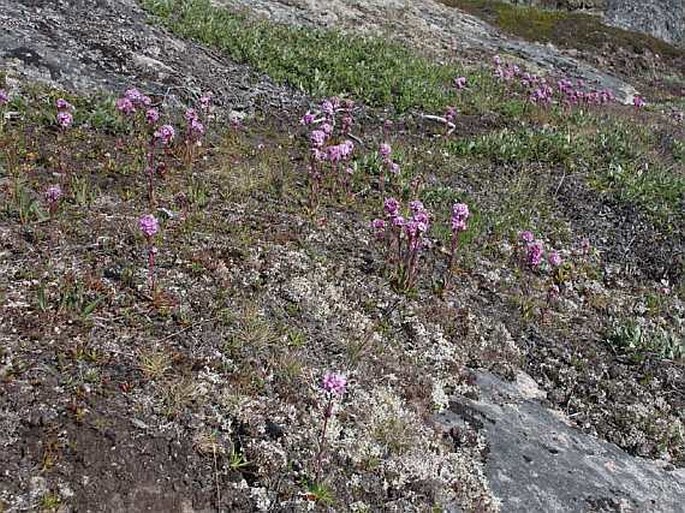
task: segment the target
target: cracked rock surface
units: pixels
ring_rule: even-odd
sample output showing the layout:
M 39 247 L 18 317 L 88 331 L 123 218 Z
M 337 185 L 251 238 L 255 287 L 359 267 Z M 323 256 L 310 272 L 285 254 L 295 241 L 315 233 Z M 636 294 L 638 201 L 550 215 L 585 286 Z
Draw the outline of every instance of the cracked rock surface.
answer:
M 616 446 L 586 434 L 570 426 L 569 420 L 560 412 L 547 409 L 543 404 L 544 394 L 526 373 L 518 373 L 516 381 L 509 383 L 489 373 L 477 373 L 477 382 L 482 396 L 477 400 L 458 398 L 452 402 L 449 409 L 440 416 L 439 421 L 450 429 L 459 431 L 472 428 L 485 433 L 490 449 L 486 470 L 493 494 L 500 499 L 503 512 L 609 512 L 650 512 L 678 513 L 683 511 L 685 495 L 685 468 L 676 469 L 663 463 L 630 456 Z

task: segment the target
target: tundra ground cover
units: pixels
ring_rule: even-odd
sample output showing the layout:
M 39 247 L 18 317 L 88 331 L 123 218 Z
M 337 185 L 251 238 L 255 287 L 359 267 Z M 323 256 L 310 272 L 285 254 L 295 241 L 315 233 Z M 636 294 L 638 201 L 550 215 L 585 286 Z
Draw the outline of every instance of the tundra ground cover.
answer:
M 682 139 L 682 126 L 650 105 L 645 108 L 532 102 L 526 85 L 504 81 L 491 65 L 465 73 L 467 86 L 452 90 L 454 76 L 445 77 L 444 103 L 426 104 L 434 116 L 456 105 L 448 135 L 443 121 L 424 118 L 415 110 L 387 122 L 387 113 L 360 103 L 338 112 L 329 137 L 316 135 L 337 103 L 324 97 L 296 112 L 270 111 L 237 127 L 218 119 L 188 160 L 188 145 L 166 128 L 197 119 L 150 96 L 166 118 L 153 117 L 166 148 L 154 147 L 166 165 L 149 166 L 148 138 L 138 137 L 114 99 L 84 98 L 42 89 L 14 88 L 4 109 L 12 114 L 1 131 L 4 207 L 2 214 L 2 400 L 2 466 L 17 476 L 0 497 L 8 506 L 97 508 L 129 487 L 150 486 L 160 478 L 175 480 L 177 495 L 146 492 L 137 498 L 163 510 L 180 510 L 182 496 L 194 506 L 243 511 L 304 508 L 424 510 L 456 503 L 468 511 L 497 509 L 482 473 L 487 450 L 477 428 L 456 438 L 431 423 L 431 413 L 446 407 L 449 395 L 475 393 L 468 368 L 485 366 L 509 377 L 521 365 L 548 391 L 548 400 L 585 428 L 635 453 L 683 465 L 683 381 L 682 166 L 668 141 Z M 404 216 L 414 223 L 403 240 L 404 284 L 395 288 L 385 248 L 369 225 L 392 196 L 408 208 Z M 64 130 L 54 114 L 58 98 L 68 99 L 72 120 Z M 71 478 L 86 473 L 101 493 Z M 318 172 L 311 170 L 313 151 L 321 151 Z M 345 136 L 357 140 L 343 159 Z M 343 83 L 335 91 L 357 100 Z M 299 123 L 309 109 L 313 125 Z M 388 221 L 402 215 L 392 206 Z M 311 183 L 320 184 L 314 203 Z

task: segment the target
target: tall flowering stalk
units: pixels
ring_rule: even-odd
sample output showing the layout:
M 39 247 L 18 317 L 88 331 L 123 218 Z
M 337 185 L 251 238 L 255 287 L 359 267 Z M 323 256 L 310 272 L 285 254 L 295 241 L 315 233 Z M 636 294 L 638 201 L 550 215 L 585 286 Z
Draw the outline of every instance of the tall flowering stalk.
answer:
M 59 184 L 48 187 L 44 195 L 48 208 L 49 214 L 51 219 L 53 218 L 58 208 L 60 200 L 63 195 L 62 189 Z
M 311 128 L 308 137 L 310 159 L 308 169 L 310 181 L 310 206 L 313 211 L 317 208 L 320 200 L 320 195 L 328 175 L 335 191 L 339 189 L 349 193 L 349 181 L 354 169 L 350 163 L 355 144 L 348 138 L 353 122 L 352 111 L 354 103 L 348 100 L 342 101 L 336 97 L 322 101 L 318 113 L 309 111 L 300 119 L 300 124 Z M 337 124 L 336 117 L 341 114 L 342 118 L 341 124 Z M 331 172 L 327 174 L 327 167 Z
M 430 227 L 430 214 L 420 200 L 410 201 L 408 211 L 404 216 L 399 202 L 391 197 L 386 199 L 384 203 L 385 219 L 378 218 L 371 222 L 371 226 L 379 240 L 385 240 L 388 264 L 395 267 L 395 282 L 400 290 L 409 290 L 414 286 L 418 273 L 420 252 L 427 243 L 426 235 Z
M 0 89 L 0 133 L 2 133 L 4 129 L 5 119 L 5 108 L 9 101 L 10 100 L 9 95 L 5 89 Z
M 315 459 L 315 481 L 318 482 L 321 474 L 321 465 L 322 457 L 325 446 L 325 438 L 329 421 L 333 414 L 333 409 L 335 401 L 341 399 L 345 394 L 347 387 L 347 379 L 344 375 L 329 371 L 324 376 L 322 380 L 321 387 L 326 397 L 326 404 L 323 414 L 323 421 L 322 428 L 320 433 L 318 450 Z
M 161 126 L 153 132 L 149 140 L 147 151 L 147 157 L 146 170 L 148 189 L 148 201 L 152 207 L 155 203 L 155 190 L 154 177 L 163 166 L 163 162 L 157 162 L 156 157 L 156 150 L 158 146 L 165 149 L 169 148 L 175 137 L 175 131 L 173 126 L 167 124 Z
M 153 297 L 156 293 L 155 266 L 155 261 L 157 250 L 154 244 L 154 238 L 159 230 L 159 224 L 157 219 L 151 214 L 143 215 L 139 220 L 139 227 L 146 240 L 148 257 L 148 278 L 150 290 Z
M 450 247 L 449 260 L 447 270 L 447 277 L 446 284 L 452 275 L 452 273 L 460 233 L 466 231 L 467 227 L 467 221 L 471 215 L 468 206 L 463 203 L 455 203 L 452 208 L 450 221 L 452 234 L 451 238 Z
M 399 175 L 400 171 L 400 167 L 398 163 L 392 159 L 392 147 L 386 142 L 380 144 L 378 153 L 381 163 L 381 171 L 379 179 L 379 188 L 382 194 L 385 191 L 386 174 L 390 178 Z
M 186 122 L 186 126 L 184 144 L 185 144 L 184 163 L 187 169 L 191 167 L 195 154 L 196 149 L 201 145 L 201 139 L 205 132 L 205 128 L 196 109 L 190 108 L 185 111 L 184 118 Z
M 69 102 L 62 98 L 56 100 L 55 105 L 57 110 L 55 119 L 59 130 L 57 138 L 58 154 L 58 167 L 61 174 L 66 174 L 66 167 L 64 161 L 64 154 L 65 150 L 64 145 L 64 139 L 66 131 L 73 125 L 73 118 L 72 111 L 74 110 L 73 106 Z

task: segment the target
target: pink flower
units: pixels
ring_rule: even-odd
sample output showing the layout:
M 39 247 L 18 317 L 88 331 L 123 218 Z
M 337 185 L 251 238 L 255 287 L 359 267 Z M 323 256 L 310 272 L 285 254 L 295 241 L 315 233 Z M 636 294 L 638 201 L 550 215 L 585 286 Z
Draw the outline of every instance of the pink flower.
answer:
M 377 237 L 381 237 L 385 234 L 386 222 L 385 220 L 381 219 L 374 219 L 371 224 L 372 229 L 373 229 L 375 234 Z
M 522 241 L 528 244 L 532 243 L 534 241 L 534 237 L 533 233 L 527 230 L 520 233 L 519 236 Z
M 382 143 L 379 148 L 379 154 L 383 160 L 384 160 L 388 159 L 392 151 L 391 147 L 390 145 L 386 143 Z
M 205 130 L 204 126 L 198 118 L 190 120 L 189 131 L 191 136 L 198 137 L 204 134 Z
M 329 136 L 331 135 L 333 131 L 333 127 L 328 123 L 323 123 L 320 128 L 320 130 L 324 132 L 327 135 L 325 136 Z
M 147 110 L 145 115 L 147 123 L 152 124 L 154 124 L 159 120 L 160 116 L 159 112 L 156 108 L 152 108 Z
M 637 108 L 642 108 L 646 106 L 646 101 L 639 95 L 635 95 L 633 98 L 633 105 Z
M 125 97 L 123 97 L 116 100 L 116 109 L 125 115 L 129 115 L 134 113 L 137 110 L 131 100 Z
M 185 111 L 184 116 L 185 120 L 190 123 L 193 120 L 198 118 L 198 116 L 196 110 L 192 108 L 189 108 Z
M 327 136 L 325 132 L 321 130 L 313 130 L 310 135 L 310 141 L 314 147 L 318 148 L 322 147 L 326 140 Z
M 64 111 L 59 111 L 56 116 L 57 122 L 62 129 L 66 129 L 70 127 L 73 122 L 73 118 L 70 112 Z
M 530 267 L 535 268 L 539 266 L 542 261 L 543 249 L 543 244 L 539 241 L 534 241 L 528 245 L 527 254 L 527 261 Z
M 461 76 L 461 77 L 456 78 L 454 81 L 455 86 L 458 90 L 462 90 L 466 87 L 467 81 L 466 77 Z
M 399 174 L 400 170 L 400 167 L 398 163 L 392 162 L 390 166 L 390 172 L 395 175 Z
M 133 104 L 135 105 L 143 102 L 143 96 L 137 88 L 130 88 L 124 92 L 124 97 L 129 100 Z
M 175 131 L 172 126 L 167 124 L 168 125 L 162 125 L 159 129 L 154 132 L 154 136 L 156 140 L 160 141 L 162 145 L 169 145 L 173 139 L 175 135 Z
M 333 103 L 329 100 L 324 100 L 321 105 L 321 110 L 326 116 L 331 117 L 334 115 L 335 109 Z
M 553 267 L 557 267 L 561 265 L 562 261 L 561 257 L 557 251 L 551 251 L 548 256 L 548 260 L 549 264 Z
M 302 125 L 309 125 L 313 123 L 315 119 L 315 116 L 310 112 L 308 112 L 301 118 L 300 123 Z
M 207 92 L 200 97 L 199 102 L 201 107 L 205 112 L 209 110 L 212 98 L 212 94 L 211 92 Z
M 327 392 L 334 395 L 340 397 L 344 395 L 346 391 L 347 384 L 347 380 L 344 375 L 328 371 L 324 376 L 322 382 L 322 388 Z
M 52 185 L 46 190 L 45 194 L 45 198 L 47 202 L 50 206 L 55 205 L 59 201 L 63 194 L 63 192 L 60 185 Z
M 159 228 L 159 224 L 157 219 L 151 214 L 143 215 L 139 220 L 139 226 L 141 231 L 145 236 L 146 238 L 150 239 L 158 233 Z
M 384 200 L 384 209 L 387 216 L 393 218 L 399 215 L 400 204 L 395 198 L 391 197 Z
M 9 96 L 6 90 L 2 89 L 0 89 L 0 106 L 2 106 L 8 103 L 9 101 Z
M 470 217 L 470 213 L 469 209 L 467 205 L 463 203 L 457 203 L 452 206 L 451 225 L 453 233 L 456 233 L 467 230 L 466 220 Z
M 60 98 L 56 100 L 55 104 L 58 111 L 69 111 L 73 110 L 73 107 L 69 102 L 62 98 Z

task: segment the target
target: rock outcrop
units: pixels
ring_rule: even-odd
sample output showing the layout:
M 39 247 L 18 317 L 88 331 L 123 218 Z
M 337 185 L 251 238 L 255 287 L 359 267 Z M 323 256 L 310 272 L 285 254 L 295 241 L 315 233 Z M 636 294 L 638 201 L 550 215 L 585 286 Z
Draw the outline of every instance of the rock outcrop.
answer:
M 630 30 L 644 32 L 652 35 L 667 42 L 681 46 L 685 45 L 685 0 L 605 0 L 606 4 L 605 11 L 605 19 L 611 24 Z

